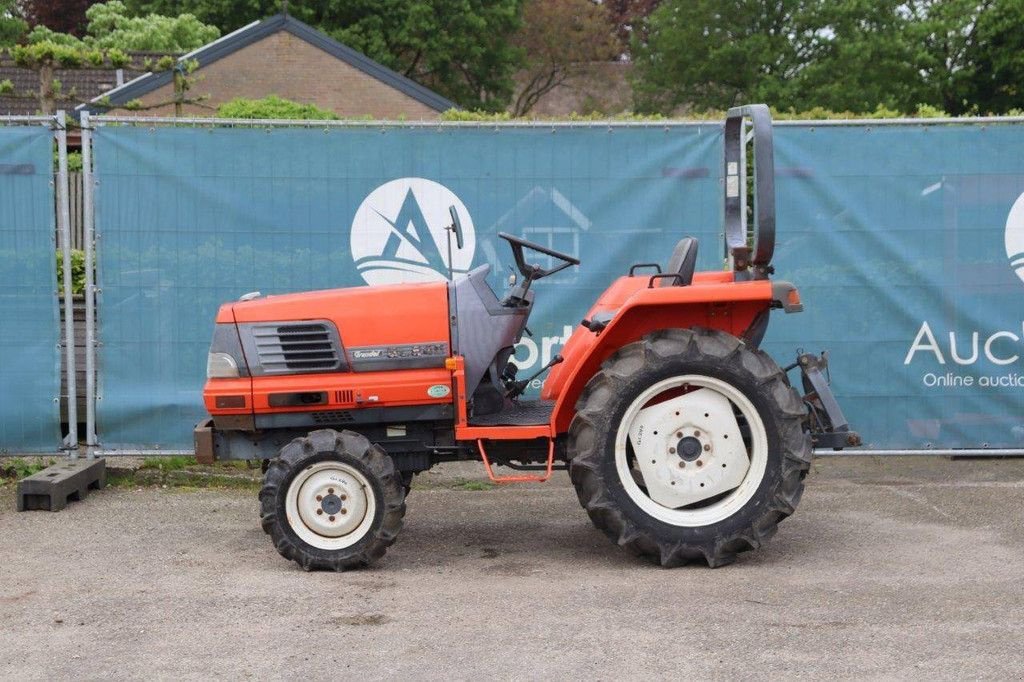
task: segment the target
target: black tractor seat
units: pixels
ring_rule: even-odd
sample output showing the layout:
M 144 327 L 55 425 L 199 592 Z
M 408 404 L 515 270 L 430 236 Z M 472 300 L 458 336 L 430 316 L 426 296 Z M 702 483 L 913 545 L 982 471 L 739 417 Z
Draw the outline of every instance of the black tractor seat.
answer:
M 665 274 L 678 274 L 678 277 L 668 277 L 660 278 L 660 286 L 687 286 L 691 284 L 694 275 L 698 250 L 698 239 L 691 237 L 685 237 L 679 241 L 674 249 L 666 267 Z

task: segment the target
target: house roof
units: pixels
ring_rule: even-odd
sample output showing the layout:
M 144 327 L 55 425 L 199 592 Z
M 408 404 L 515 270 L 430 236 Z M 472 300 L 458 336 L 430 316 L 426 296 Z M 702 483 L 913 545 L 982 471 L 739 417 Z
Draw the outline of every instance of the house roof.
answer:
M 458 107 L 455 103 L 406 77 L 392 70 L 289 15 L 281 13 L 260 21 L 254 22 L 220 38 L 179 58 L 196 60 L 200 69 L 241 49 L 257 42 L 279 31 L 286 31 L 415 100 L 439 112 Z M 76 111 L 88 110 L 92 112 L 111 108 L 97 104 L 106 97 L 112 105 L 123 105 L 171 82 L 173 78 L 173 73 L 169 70 L 156 73 L 148 73 L 104 93 L 77 107 Z
M 115 86 L 118 81 L 118 69 L 111 66 L 104 66 L 96 68 L 56 69 L 53 77 L 61 82 L 63 97 L 56 105 L 58 109 L 66 109 L 89 101 Z M 10 94 L 0 95 L 0 114 L 9 115 L 32 115 L 38 112 L 40 105 L 38 94 L 40 86 L 39 73 L 34 70 L 17 66 L 11 59 L 5 58 L 0 61 L 0 81 L 10 80 L 14 91 Z M 145 72 L 139 68 L 133 70 L 130 66 L 122 69 L 122 80 L 131 80 Z M 130 53 L 134 63 L 141 63 L 143 58 L 163 56 L 148 53 Z

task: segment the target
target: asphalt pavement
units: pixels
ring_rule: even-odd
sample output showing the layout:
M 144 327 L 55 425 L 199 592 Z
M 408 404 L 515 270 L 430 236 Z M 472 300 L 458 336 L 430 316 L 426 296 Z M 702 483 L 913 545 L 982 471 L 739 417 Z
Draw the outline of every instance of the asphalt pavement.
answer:
M 743 555 L 736 564 L 716 570 L 695 566 L 664 570 L 627 555 L 591 526 L 563 472 L 548 483 L 475 490 L 463 480 L 483 478 L 479 466 L 452 465 L 420 478 L 408 502 L 405 528 L 383 561 L 370 571 L 308 574 L 279 556 L 259 527 L 255 490 L 111 486 L 59 512 L 15 513 L 13 485 L 0 489 L 0 677 L 6 680 L 278 678 L 305 679 L 745 679 L 788 678 L 1021 679 L 1024 671 L 1024 460 L 830 458 L 817 461 L 800 508 L 765 550 Z

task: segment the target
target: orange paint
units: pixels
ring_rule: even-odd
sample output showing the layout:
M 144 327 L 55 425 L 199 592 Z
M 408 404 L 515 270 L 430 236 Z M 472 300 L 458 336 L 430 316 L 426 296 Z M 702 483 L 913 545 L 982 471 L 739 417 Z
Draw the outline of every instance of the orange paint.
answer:
M 614 351 L 656 330 L 702 326 L 742 335 L 759 313 L 772 305 L 772 289 L 770 281 L 734 281 L 733 272 L 697 272 L 691 286 L 649 286 L 650 275 L 619 278 L 600 296 L 586 316 L 607 313 L 615 314 L 600 335 L 578 326 L 562 351 L 564 362 L 552 368 L 541 398 L 556 401 L 549 424 L 518 426 L 471 426 L 468 421 L 464 358 L 447 357 L 444 367 L 370 372 L 347 372 L 209 380 L 204 390 L 204 402 L 211 415 L 261 414 L 455 403 L 454 435 L 457 441 L 475 442 L 493 481 L 508 480 L 493 476 L 482 442 L 488 440 L 529 440 L 540 438 L 552 439 L 567 431 L 578 398 L 584 386 Z M 330 320 L 337 326 L 344 347 L 450 341 L 447 285 L 441 282 L 341 289 L 275 296 L 221 306 L 217 322 L 258 322 Z M 314 406 L 270 407 L 271 393 L 326 392 L 327 403 Z M 226 395 L 247 395 L 246 408 L 217 409 L 216 397 Z M 451 395 L 432 399 L 427 389 L 440 384 L 452 386 Z M 537 476 L 513 478 L 539 481 Z

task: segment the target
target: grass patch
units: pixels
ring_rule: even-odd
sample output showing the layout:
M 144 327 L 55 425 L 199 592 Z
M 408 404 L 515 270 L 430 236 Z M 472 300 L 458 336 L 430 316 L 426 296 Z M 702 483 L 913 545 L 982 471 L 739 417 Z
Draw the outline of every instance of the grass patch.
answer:
M 187 468 L 187 467 L 196 465 L 197 463 L 194 457 L 184 456 L 171 456 L 167 457 L 149 457 L 145 459 L 141 467 L 143 469 L 155 469 L 162 472 L 179 471 Z
M 0 459 L 0 479 L 5 479 L 18 480 L 39 472 L 53 464 L 53 459 L 36 459 L 28 460 L 20 458 L 13 458 L 9 459 Z

